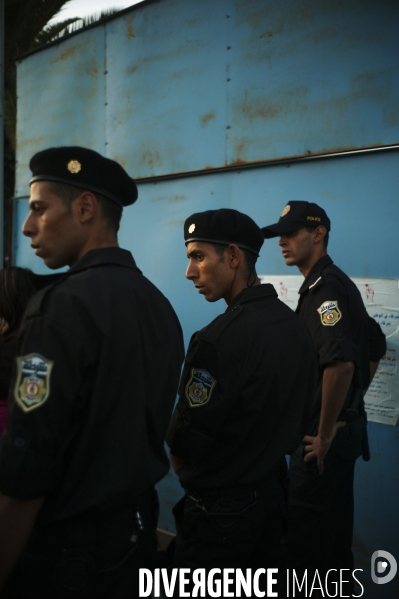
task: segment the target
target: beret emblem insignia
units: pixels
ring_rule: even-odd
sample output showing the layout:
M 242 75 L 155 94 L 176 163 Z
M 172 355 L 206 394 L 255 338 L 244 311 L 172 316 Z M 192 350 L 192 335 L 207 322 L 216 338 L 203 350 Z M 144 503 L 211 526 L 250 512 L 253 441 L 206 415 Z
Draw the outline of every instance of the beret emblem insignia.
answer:
M 71 160 L 67 165 L 67 167 L 70 173 L 75 174 L 79 173 L 81 170 L 81 163 L 77 160 Z

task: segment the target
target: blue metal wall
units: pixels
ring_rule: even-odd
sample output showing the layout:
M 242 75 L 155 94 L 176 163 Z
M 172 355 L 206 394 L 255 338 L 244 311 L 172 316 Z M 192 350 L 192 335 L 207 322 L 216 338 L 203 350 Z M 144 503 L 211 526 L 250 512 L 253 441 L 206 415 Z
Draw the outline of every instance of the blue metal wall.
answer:
M 286 158 L 398 143 L 399 115 L 397 109 L 399 82 L 397 74 L 399 3 L 395 0 L 318 1 L 314 0 L 217 0 L 161 0 L 132 7 L 120 17 L 79 34 L 21 61 L 18 70 L 18 154 L 17 197 L 27 193 L 28 172 L 26 167 L 31 153 L 50 144 L 86 144 L 118 160 L 137 178 L 183 173 Z
M 23 59 L 18 68 L 18 153 L 17 198 L 14 204 L 15 262 L 41 272 L 46 270 L 19 231 L 26 214 L 29 176 L 28 161 L 33 152 L 52 145 L 84 144 L 120 161 L 132 176 L 139 178 L 139 201 L 125 211 L 120 237 L 121 245 L 131 250 L 144 273 L 170 298 L 181 320 L 187 342 L 192 333 L 224 310 L 224 304 L 208 304 L 184 277 L 186 262 L 182 224 L 193 211 L 230 206 L 248 213 L 261 225 L 275 222 L 288 199 L 304 199 L 322 204 L 331 218 L 330 255 L 351 276 L 376 277 L 398 277 L 397 252 L 399 150 L 392 150 L 276 164 L 283 158 L 399 144 L 398 3 L 393 1 L 326 1 L 218 0 L 162 0 L 136 6 L 116 18 Z M 369 582 L 370 556 L 377 548 L 389 551 L 399 559 L 397 500 L 399 496 L 398 463 L 398 428 L 370 423 L 372 462 L 358 464 L 356 483 L 356 557 L 367 581 L 366 599 L 394 597 L 393 584 L 377 587 Z M 265 241 L 257 269 L 263 274 L 297 274 L 285 265 L 275 240 Z M 171 473 L 160 485 L 162 500 L 161 525 L 173 528 L 170 508 L 181 492 L 175 478 Z M 227 165 L 231 170 L 217 171 Z

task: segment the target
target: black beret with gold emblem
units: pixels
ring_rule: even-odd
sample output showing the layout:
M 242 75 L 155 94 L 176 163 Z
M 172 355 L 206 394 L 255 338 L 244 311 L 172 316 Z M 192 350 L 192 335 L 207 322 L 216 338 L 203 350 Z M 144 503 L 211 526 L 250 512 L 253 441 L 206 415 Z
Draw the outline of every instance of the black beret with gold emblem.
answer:
M 233 209 L 220 209 L 218 210 L 211 210 L 193 214 L 185 221 L 184 228 L 184 236 L 186 245 L 190 242 L 198 241 L 225 245 L 234 244 L 257 255 L 264 242 L 264 237 L 262 231 L 249 216 Z
M 331 227 L 330 220 L 324 210 L 316 204 L 305 201 L 290 201 L 285 207 L 277 223 L 262 228 L 265 238 L 273 238 L 299 229 L 305 227 L 316 227 L 323 224 L 329 232 Z
M 115 202 L 122 207 L 130 205 L 136 201 L 138 194 L 135 182 L 126 172 L 120 164 L 115 161 L 105 157 L 90 149 L 77 146 L 57 147 L 47 149 L 37 153 L 32 158 L 29 165 L 32 172 L 31 184 L 37 181 L 51 181 L 64 183 L 98 193 Z

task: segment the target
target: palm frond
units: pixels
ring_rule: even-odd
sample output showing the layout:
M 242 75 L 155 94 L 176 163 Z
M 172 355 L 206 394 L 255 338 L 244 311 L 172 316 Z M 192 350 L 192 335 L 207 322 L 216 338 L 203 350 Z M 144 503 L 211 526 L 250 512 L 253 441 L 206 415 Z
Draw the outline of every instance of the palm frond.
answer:
M 54 32 L 54 36 L 52 39 L 54 40 L 59 38 L 70 33 L 77 31 L 88 25 L 98 22 L 116 13 L 120 12 L 121 8 L 111 8 L 101 11 L 100 13 L 89 15 L 83 18 L 78 18 L 74 19 L 72 23 L 66 25 L 63 29 L 59 29 L 59 32 Z M 43 31 L 45 31 L 49 28 L 47 28 Z
M 47 26 L 38 33 L 33 41 L 32 46 L 36 47 L 47 43 L 56 39 L 63 35 L 65 30 L 74 23 L 82 20 L 78 17 L 67 19 L 66 20 L 53 23 Z
M 5 0 L 5 8 L 4 12 L 5 20 L 5 69 L 13 68 L 13 59 L 16 54 L 29 50 L 35 37 L 45 26 L 60 10 L 65 5 L 72 0 Z

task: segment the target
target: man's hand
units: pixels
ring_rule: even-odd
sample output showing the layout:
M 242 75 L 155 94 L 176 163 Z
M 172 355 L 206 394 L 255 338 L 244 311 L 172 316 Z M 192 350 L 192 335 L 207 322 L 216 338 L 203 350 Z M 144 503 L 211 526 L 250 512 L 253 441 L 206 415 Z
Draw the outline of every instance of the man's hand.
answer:
M 304 436 L 304 442 L 308 444 L 305 448 L 306 455 L 304 459 L 307 462 L 312 459 L 316 458 L 320 475 L 324 472 L 324 466 L 323 461 L 337 432 L 338 428 L 345 426 L 346 423 L 337 419 L 342 408 L 349 390 L 354 370 L 354 363 L 349 361 L 339 361 L 325 367 L 323 372 L 322 387 L 322 398 L 320 419 L 318 429 L 318 433 L 316 437 L 308 436 Z
M 346 425 L 345 421 L 339 421 L 334 424 L 332 436 L 329 438 L 325 438 L 318 435 L 314 437 L 309 435 L 304 437 L 304 442 L 308 444 L 303 448 L 306 454 L 304 458 L 305 463 L 309 462 L 312 459 L 316 458 L 320 475 L 324 473 L 324 459 L 336 434 L 338 429 Z

